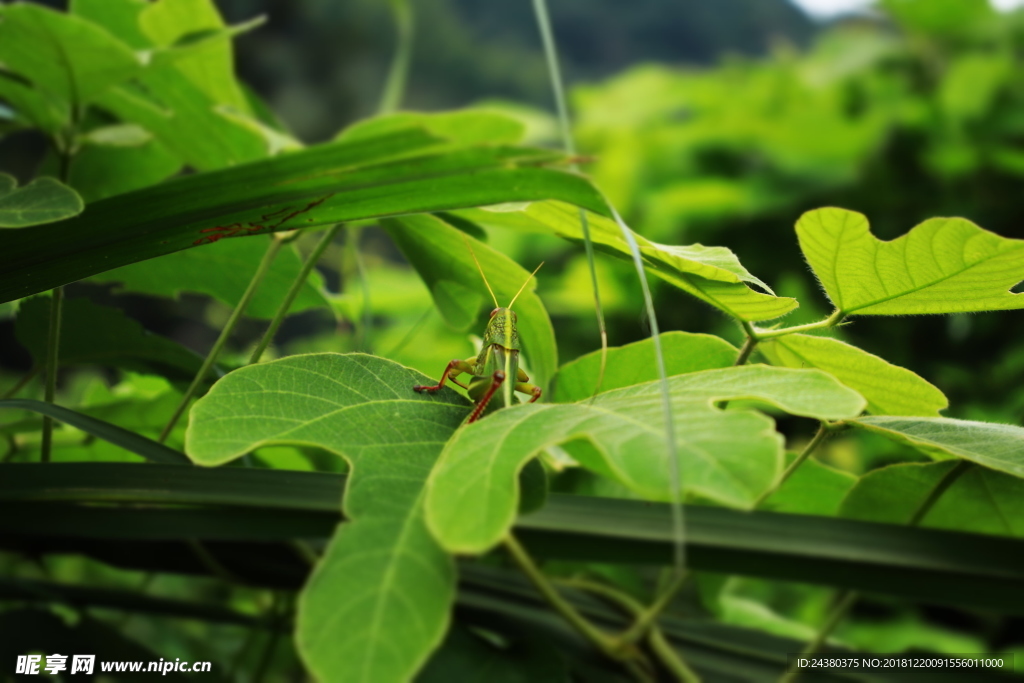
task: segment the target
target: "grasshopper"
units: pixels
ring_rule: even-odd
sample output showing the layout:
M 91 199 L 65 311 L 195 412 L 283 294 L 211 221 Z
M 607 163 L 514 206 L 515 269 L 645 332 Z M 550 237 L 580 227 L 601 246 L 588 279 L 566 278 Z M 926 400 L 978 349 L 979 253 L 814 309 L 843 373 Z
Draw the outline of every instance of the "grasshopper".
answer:
M 529 377 L 519 365 L 520 341 L 517 329 L 517 316 L 512 310 L 513 304 L 543 263 L 536 268 L 506 307 L 501 307 L 472 248 L 466 239 L 466 244 L 481 276 L 495 304 L 485 330 L 482 347 L 478 355 L 464 360 L 454 359 L 448 363 L 437 385 L 415 385 L 413 391 L 433 393 L 441 389 L 448 379 L 467 390 L 476 405 L 466 423 L 472 423 L 479 419 L 499 388 L 504 387 L 504 404 L 511 405 L 512 389 L 531 395 L 530 403 L 537 401 L 542 393 L 541 388 L 529 382 Z M 468 386 L 454 378 L 463 373 L 471 375 Z M 505 383 L 508 377 L 515 377 L 514 382 Z

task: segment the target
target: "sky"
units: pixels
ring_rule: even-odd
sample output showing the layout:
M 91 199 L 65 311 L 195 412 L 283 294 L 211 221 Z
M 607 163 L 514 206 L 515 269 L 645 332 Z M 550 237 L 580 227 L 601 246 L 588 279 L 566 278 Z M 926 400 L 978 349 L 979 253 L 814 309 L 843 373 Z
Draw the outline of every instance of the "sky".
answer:
M 811 15 L 820 18 L 827 18 L 835 15 L 866 8 L 872 4 L 872 0 L 791 0 L 796 4 L 800 6 Z M 1004 10 L 1010 9 L 1024 5 L 1024 0 L 991 0 L 992 4 L 998 8 Z

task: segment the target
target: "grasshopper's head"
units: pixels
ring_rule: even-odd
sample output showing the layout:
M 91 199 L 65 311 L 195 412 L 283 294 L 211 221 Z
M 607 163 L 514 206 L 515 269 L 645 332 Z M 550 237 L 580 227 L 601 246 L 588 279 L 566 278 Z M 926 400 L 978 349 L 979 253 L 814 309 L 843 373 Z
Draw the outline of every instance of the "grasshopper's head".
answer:
M 507 349 L 516 350 L 521 350 L 517 326 L 517 314 L 507 307 L 497 307 L 491 311 L 490 317 L 485 330 L 483 342 L 485 348 L 495 343 Z

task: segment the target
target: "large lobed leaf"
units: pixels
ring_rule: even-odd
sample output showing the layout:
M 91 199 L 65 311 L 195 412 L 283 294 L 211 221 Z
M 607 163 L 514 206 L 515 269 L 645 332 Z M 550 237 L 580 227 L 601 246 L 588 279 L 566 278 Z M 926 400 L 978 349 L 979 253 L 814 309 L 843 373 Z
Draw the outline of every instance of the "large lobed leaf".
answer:
M 379 682 L 408 680 L 443 638 L 454 593 L 455 574 L 451 560 L 429 534 L 424 523 L 421 503 L 426 479 L 442 447 L 468 412 L 469 403 L 449 389 L 434 395 L 418 395 L 411 386 L 426 383 L 426 376 L 384 359 L 365 355 L 315 354 L 288 358 L 237 370 L 220 381 L 192 409 L 185 450 L 197 464 L 219 465 L 262 445 L 293 444 L 319 446 L 343 456 L 352 466 L 343 506 L 348 521 L 340 527 L 301 597 L 296 642 L 312 673 L 324 680 Z
M 453 552 L 480 553 L 495 545 L 510 528 L 517 508 L 518 493 L 516 478 L 520 469 L 543 448 L 577 440 L 589 440 L 593 448 L 573 451 L 582 465 L 619 482 L 649 500 L 671 500 L 675 489 L 736 507 L 749 507 L 778 477 L 783 459 L 783 440 L 769 417 L 751 409 L 718 410 L 714 402 L 746 398 L 765 402 L 792 414 L 824 419 L 840 419 L 860 414 L 865 404 L 863 398 L 823 372 L 750 365 L 681 375 L 668 379 L 682 470 L 680 483 L 669 480 L 671 468 L 665 446 L 660 383 L 656 381 L 603 393 L 589 403 L 512 406 L 462 429 L 449 441 L 430 479 L 426 503 L 428 525 L 444 547 Z
M 231 237 L 272 232 L 352 220 L 450 209 L 510 200 L 527 200 L 556 197 L 600 209 L 604 204 L 594 188 L 580 176 L 541 167 L 560 159 L 560 155 L 526 148 L 452 145 L 417 128 L 358 140 L 323 145 L 240 166 L 175 179 L 164 184 L 95 202 L 77 217 L 48 226 L 46 241 L 22 231 L 0 231 L 0 303 L 131 263 Z
M 1000 237 L 963 218 L 935 218 L 927 220 L 895 240 L 884 242 L 871 235 L 866 217 L 858 213 L 836 208 L 824 208 L 805 213 L 798 221 L 796 229 L 803 252 L 832 302 L 842 314 L 879 315 L 929 314 L 1002 310 L 1024 308 L 1024 296 L 1008 291 L 1024 279 L 1024 241 Z
M 817 368 L 830 373 L 847 386 L 857 391 L 868 400 L 868 412 L 881 415 L 904 415 L 937 416 L 938 412 L 948 407 L 948 400 L 939 389 L 911 371 L 889 363 L 883 359 L 856 347 L 835 339 L 801 334 L 792 334 L 764 340 L 759 346 L 760 351 L 775 365 L 798 368 Z

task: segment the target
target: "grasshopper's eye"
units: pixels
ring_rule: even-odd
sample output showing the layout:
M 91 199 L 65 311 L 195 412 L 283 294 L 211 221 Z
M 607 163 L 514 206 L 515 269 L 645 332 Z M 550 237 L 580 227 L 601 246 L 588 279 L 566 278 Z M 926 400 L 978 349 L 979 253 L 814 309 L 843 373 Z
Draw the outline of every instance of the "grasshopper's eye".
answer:
M 499 312 L 500 308 L 496 308 L 491 311 L 490 316 L 492 318 Z

